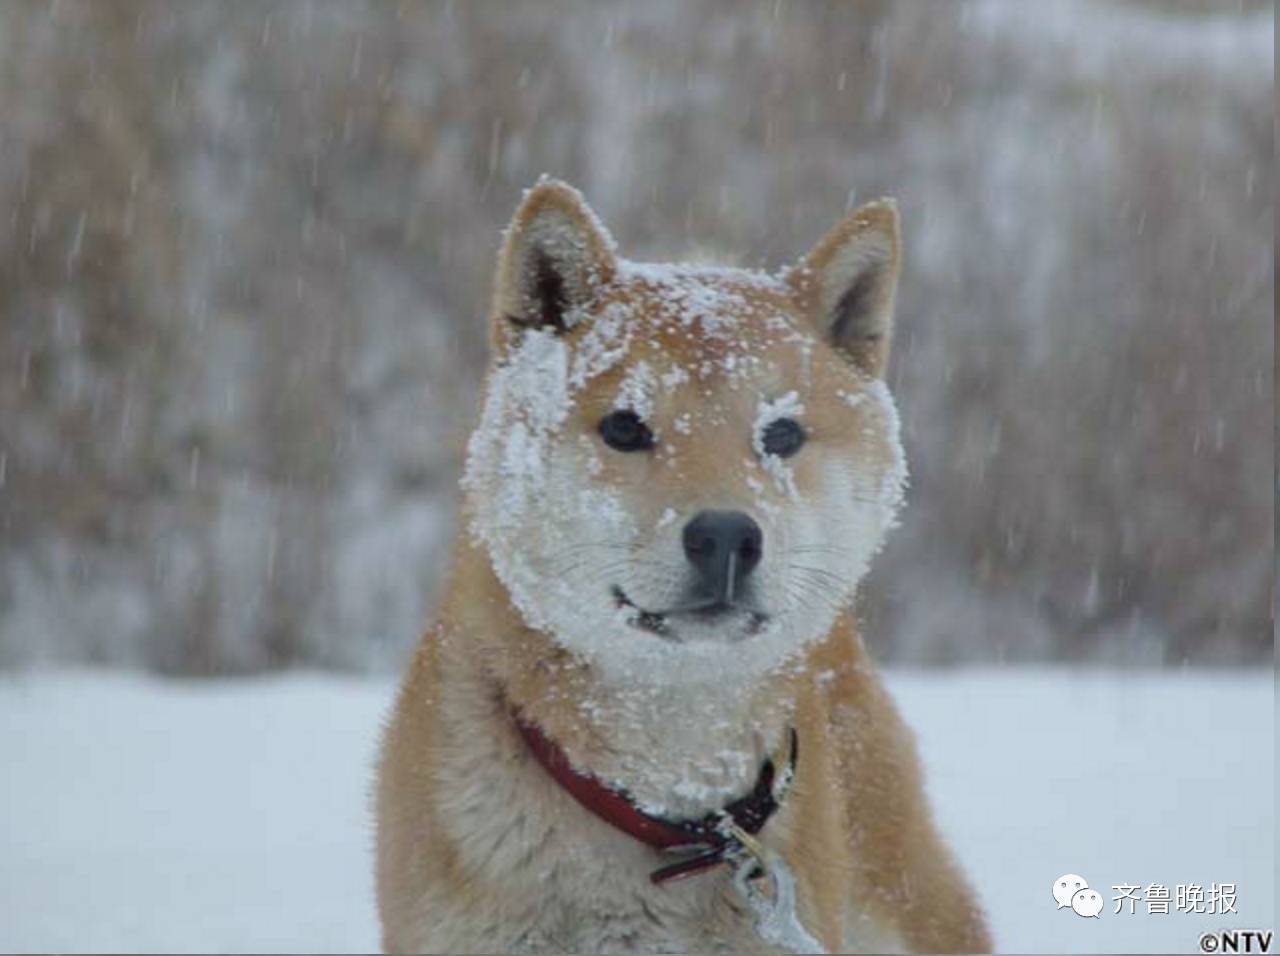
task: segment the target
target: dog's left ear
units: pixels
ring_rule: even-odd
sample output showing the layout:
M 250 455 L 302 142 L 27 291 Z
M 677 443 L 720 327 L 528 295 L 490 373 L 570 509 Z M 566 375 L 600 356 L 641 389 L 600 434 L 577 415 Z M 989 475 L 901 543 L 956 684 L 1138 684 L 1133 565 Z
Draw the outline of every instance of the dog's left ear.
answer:
M 895 201 L 884 198 L 858 207 L 827 233 L 805 257 L 787 273 L 787 280 L 799 305 L 826 338 L 863 371 L 875 377 L 882 377 L 888 357 L 893 325 L 894 302 L 900 263 L 899 218 Z
M 563 334 L 584 317 L 583 310 L 594 298 L 599 288 L 612 279 L 617 267 L 613 241 L 576 188 L 546 177 L 528 191 L 506 231 L 497 269 L 491 343 L 500 354 L 522 329 L 539 328 Z

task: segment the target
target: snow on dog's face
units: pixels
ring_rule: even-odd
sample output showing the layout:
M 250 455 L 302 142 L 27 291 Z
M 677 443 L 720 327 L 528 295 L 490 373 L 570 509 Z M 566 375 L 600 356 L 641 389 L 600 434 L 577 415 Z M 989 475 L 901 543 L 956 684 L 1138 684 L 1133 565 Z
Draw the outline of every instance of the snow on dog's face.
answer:
M 488 377 L 481 423 L 471 439 L 466 477 L 470 526 L 526 622 L 617 680 L 674 682 L 759 675 L 826 634 L 877 550 L 902 498 L 906 475 L 895 408 L 883 381 L 898 263 L 897 218 L 892 204 L 875 203 L 850 213 L 798 266 L 777 277 L 735 269 L 639 265 L 616 258 L 611 240 L 575 191 L 561 183 L 542 182 L 529 193 L 509 229 L 498 269 L 492 331 L 494 362 Z

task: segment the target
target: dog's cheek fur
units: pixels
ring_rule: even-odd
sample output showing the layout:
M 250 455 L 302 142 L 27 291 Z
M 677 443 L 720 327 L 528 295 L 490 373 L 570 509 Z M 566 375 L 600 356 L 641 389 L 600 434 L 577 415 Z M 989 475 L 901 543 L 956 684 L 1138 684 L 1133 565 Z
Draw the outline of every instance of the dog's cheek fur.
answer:
M 507 577 L 518 583 L 511 592 L 528 621 L 538 620 L 569 650 L 590 655 L 598 651 L 610 634 L 618 634 L 625 626 L 623 615 L 610 601 L 610 573 L 628 559 L 639 536 L 638 522 L 620 492 L 590 475 L 590 460 L 579 443 L 562 438 L 551 444 L 541 507 L 530 509 L 524 520 L 503 543 L 504 554 L 490 553 L 496 567 L 502 565 Z M 523 582 L 538 582 L 532 587 L 525 587 Z
M 805 643 L 827 632 L 839 611 L 852 603 L 855 588 L 896 523 L 908 476 L 896 408 L 884 383 L 871 380 L 858 394 L 856 402 L 837 397 L 834 405 L 826 395 L 811 403 L 829 433 L 844 437 L 801 450 L 795 468 L 798 491 L 796 499 L 774 507 L 775 536 L 781 544 L 766 561 L 766 576 L 773 588 L 784 587 L 789 629 L 797 643 Z
M 783 546 L 777 550 L 769 576 L 783 592 L 776 599 L 787 617 L 786 626 L 797 643 L 807 643 L 827 633 L 840 610 L 851 602 L 854 589 L 866 570 L 871 556 L 880 545 L 884 529 L 877 510 L 858 500 L 857 486 L 866 483 L 856 463 L 841 457 L 829 456 L 812 468 L 815 478 L 798 501 L 783 512 L 786 527 Z

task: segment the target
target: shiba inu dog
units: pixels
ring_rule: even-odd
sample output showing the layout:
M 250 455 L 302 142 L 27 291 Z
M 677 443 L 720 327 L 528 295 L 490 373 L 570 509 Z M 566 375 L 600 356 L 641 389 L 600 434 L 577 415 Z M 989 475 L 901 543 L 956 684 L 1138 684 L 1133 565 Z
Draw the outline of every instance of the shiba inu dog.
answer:
M 546 179 L 529 191 L 504 236 L 490 318 L 492 360 L 464 477 L 464 518 L 440 608 L 409 669 L 386 732 L 377 773 L 377 888 L 384 947 L 389 951 L 574 952 L 987 951 L 990 943 L 977 903 L 932 822 L 911 737 L 878 679 L 854 626 L 853 593 L 903 499 L 906 470 L 894 404 L 884 383 L 899 262 L 898 217 L 892 202 L 875 202 L 852 211 L 798 264 L 776 276 L 728 268 L 644 265 L 626 261 L 577 191 Z

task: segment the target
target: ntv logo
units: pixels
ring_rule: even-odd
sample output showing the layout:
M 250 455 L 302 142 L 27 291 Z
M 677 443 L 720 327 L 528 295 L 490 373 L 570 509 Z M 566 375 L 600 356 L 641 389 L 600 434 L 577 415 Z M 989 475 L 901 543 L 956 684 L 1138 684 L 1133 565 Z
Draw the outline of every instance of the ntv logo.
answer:
M 1224 930 L 1226 931 L 1203 933 L 1199 939 L 1200 951 L 1207 954 L 1228 953 L 1270 953 L 1273 939 L 1273 931 L 1243 930 Z

